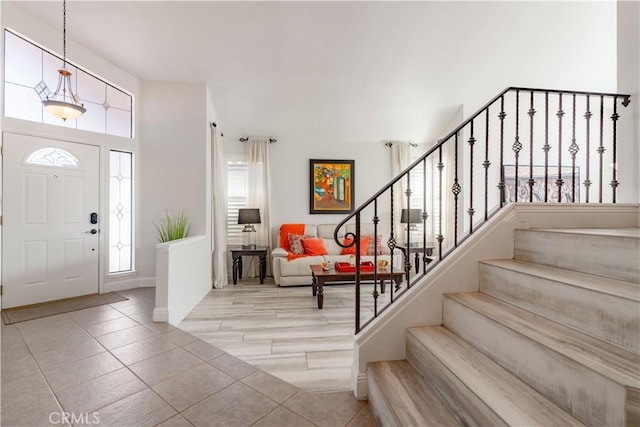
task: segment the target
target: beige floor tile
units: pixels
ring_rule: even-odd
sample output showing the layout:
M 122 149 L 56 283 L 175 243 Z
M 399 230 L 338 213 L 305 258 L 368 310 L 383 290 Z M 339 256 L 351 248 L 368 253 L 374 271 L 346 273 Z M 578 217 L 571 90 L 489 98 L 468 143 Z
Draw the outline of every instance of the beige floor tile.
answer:
M 369 405 L 367 403 L 360 411 L 349 423 L 346 427 L 379 427 L 372 412 Z
M 297 414 L 319 426 L 324 427 L 341 427 L 346 425 L 364 406 L 366 402 L 356 400 L 351 391 L 345 391 L 334 393 L 318 393 L 312 394 L 300 392 L 284 403 L 284 406 Z
M 183 348 L 193 354 L 205 361 L 208 361 L 212 359 L 220 356 L 224 354 L 224 351 L 217 347 L 201 340 L 198 340 L 184 346 Z
M 177 329 L 163 335 L 163 337 L 167 339 L 177 345 L 181 347 L 196 341 L 198 339 L 193 335 L 184 331 Z
M 265 395 L 271 399 L 279 403 L 283 402 L 298 392 L 298 389 L 294 386 L 279 379 L 262 370 L 258 370 L 241 380 L 245 384 Z
M 124 301 L 120 303 L 111 304 L 111 306 L 120 312 L 127 316 L 144 312 L 155 309 L 155 305 L 154 301 L 142 299 L 135 301 Z
M 126 365 L 131 365 L 141 361 L 155 356 L 174 349 L 178 348 L 176 345 L 170 342 L 162 336 L 158 336 L 130 344 L 111 350 L 112 354 L 117 357 L 120 361 Z
M 58 364 L 47 369 L 42 369 L 45 377 L 53 390 L 58 391 L 71 386 L 85 382 L 124 367 L 114 356 L 107 352 L 103 352 L 74 362 Z
M 2 403 L 12 404 L 18 401 L 23 400 L 25 396 L 29 397 L 43 391 L 47 391 L 48 389 L 47 382 L 40 372 L 33 373 L 33 375 L 10 382 L 3 377 L 2 380 Z
M 274 409 L 278 404 L 240 382 L 236 382 L 223 390 L 213 395 L 183 412 L 181 414 L 195 426 L 218 427 L 249 426 Z
M 192 427 L 193 425 L 181 415 L 179 414 L 158 425 L 157 427 Z
M 158 394 L 174 408 L 178 411 L 182 411 L 187 408 L 195 404 L 236 381 L 236 380 L 219 370 L 208 364 L 203 364 L 195 368 L 177 375 L 167 380 L 160 382 L 152 387 Z
M 110 333 L 95 338 L 103 345 L 103 346 L 110 350 L 153 337 L 158 334 L 140 325 Z
M 207 362 L 236 379 L 241 379 L 254 372 L 257 369 L 233 356 L 228 354 L 222 355 Z
M 0 424 L 4 426 L 25 426 L 27 427 L 52 425 L 50 417 L 55 421 L 60 421 L 62 417 L 62 411 L 52 393 L 45 388 L 39 388 L 38 390 L 28 394 L 24 394 L 18 399 L 14 399 L 6 398 L 4 390 L 1 405 L 1 417 Z
M 280 406 L 252 425 L 252 427 L 314 427 L 315 425 L 289 410 Z
M 128 426 L 149 427 L 154 426 L 167 420 L 176 415 L 176 411 L 150 389 L 145 389 L 111 404 L 96 411 L 99 417 L 99 423 L 92 426 L 116 426 L 121 427 Z
M 129 368 L 148 385 L 152 385 L 161 382 L 187 370 L 194 368 L 204 362 L 184 349 L 177 348 L 129 366 Z
M 79 341 L 73 341 L 62 347 L 40 353 L 33 354 L 36 360 L 42 369 L 48 370 L 54 366 L 63 363 L 69 363 L 104 352 L 105 350 L 96 340 L 88 336 Z
M 24 343 L 24 339 L 15 325 L 5 325 L 0 321 L 0 340 L 2 347 L 9 346 L 17 344 Z
M 2 360 L 1 369 L 2 384 L 9 383 L 29 377 L 39 372 L 39 368 L 35 360 L 31 355 L 28 355 L 23 358 L 15 359 L 8 361 Z
M 73 343 L 91 338 L 89 334 L 80 326 L 69 319 L 65 321 L 54 322 L 52 325 L 42 325 L 42 330 L 31 330 L 27 333 L 21 332 L 30 350 L 34 354 L 41 353 L 56 349 L 73 345 Z
M 84 329 L 91 335 L 95 337 L 101 336 L 110 333 L 134 327 L 139 325 L 138 323 L 128 317 L 125 316 L 115 310 L 113 310 L 121 315 L 121 317 L 116 318 L 104 321 L 96 322 L 83 325 Z
M 2 343 L 1 350 L 1 359 L 4 363 L 12 360 L 19 359 L 25 357 L 32 355 L 31 354 L 26 344 L 22 341 L 14 344 L 9 345 Z
M 79 324 L 83 326 L 98 322 L 103 322 L 123 317 L 123 314 L 107 305 L 101 305 L 103 306 L 94 307 L 69 313 L 69 317 L 71 318 Z
M 123 368 L 104 375 L 86 382 L 67 388 L 56 393 L 65 411 L 77 413 L 92 412 L 135 393 L 146 388 L 145 384 L 126 368 Z

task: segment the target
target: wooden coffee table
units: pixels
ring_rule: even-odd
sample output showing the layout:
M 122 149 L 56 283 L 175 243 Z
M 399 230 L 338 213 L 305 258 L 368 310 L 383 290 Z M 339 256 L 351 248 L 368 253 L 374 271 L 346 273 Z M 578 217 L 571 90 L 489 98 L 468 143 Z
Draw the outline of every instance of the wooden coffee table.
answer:
M 337 272 L 334 268 L 324 271 L 321 265 L 310 265 L 312 273 L 312 290 L 313 296 L 317 296 L 318 309 L 323 309 L 323 287 L 325 283 L 338 282 L 355 282 L 355 272 Z M 392 271 L 388 268 L 377 268 L 375 277 L 380 281 L 381 289 L 381 293 L 385 293 L 385 281 L 394 281 L 398 289 L 404 278 L 404 271 Z M 374 281 L 374 272 L 360 272 L 360 279 L 366 281 Z

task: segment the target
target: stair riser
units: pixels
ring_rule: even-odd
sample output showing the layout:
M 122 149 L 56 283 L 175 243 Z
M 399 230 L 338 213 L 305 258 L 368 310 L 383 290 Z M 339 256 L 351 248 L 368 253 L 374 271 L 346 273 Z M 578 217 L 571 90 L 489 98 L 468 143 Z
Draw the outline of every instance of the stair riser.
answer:
M 634 238 L 587 235 L 529 230 L 516 230 L 515 239 L 514 257 L 518 259 L 578 271 L 611 277 L 634 282 L 638 282 L 640 277 L 640 264 L 638 260 L 640 256 L 640 240 Z
M 575 417 L 590 425 L 623 426 L 625 418 L 625 388 L 569 359 L 532 341 L 460 304 L 453 300 L 445 298 L 443 318 L 443 325 L 471 344 Z
M 583 288 L 573 286 L 560 282 L 526 274 L 515 271 L 480 263 L 480 288 L 482 292 L 557 322 L 585 332 L 635 353 L 640 353 L 640 343 L 638 339 L 640 332 L 640 307 L 637 302 Z
M 374 376 L 369 375 L 367 380 L 368 388 L 368 397 L 369 405 L 372 410 L 377 423 L 379 427 L 390 427 L 397 426 L 398 422 L 393 415 L 393 410 L 389 407 L 388 403 L 384 397 L 384 393 L 380 388 Z
M 407 339 L 407 360 L 415 366 L 429 382 L 429 386 L 439 394 L 451 411 L 459 416 L 467 425 L 488 426 L 506 426 L 507 424 L 500 418 L 462 382 L 454 375 L 431 353 L 409 333 Z

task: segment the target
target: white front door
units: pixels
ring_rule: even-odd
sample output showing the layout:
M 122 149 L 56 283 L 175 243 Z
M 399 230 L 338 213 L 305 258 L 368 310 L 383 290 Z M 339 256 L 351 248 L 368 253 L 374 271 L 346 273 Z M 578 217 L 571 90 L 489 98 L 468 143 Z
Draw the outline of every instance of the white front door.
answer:
M 95 293 L 99 291 L 98 263 L 99 259 L 99 147 L 8 133 L 3 133 L 3 200 L 2 275 L 3 292 L 2 307 L 7 308 Z

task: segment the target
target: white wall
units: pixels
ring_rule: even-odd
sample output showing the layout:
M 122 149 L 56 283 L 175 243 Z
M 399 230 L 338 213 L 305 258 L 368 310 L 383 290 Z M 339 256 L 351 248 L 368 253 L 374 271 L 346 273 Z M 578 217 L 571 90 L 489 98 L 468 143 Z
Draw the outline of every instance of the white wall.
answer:
M 207 212 L 210 212 L 207 178 L 209 136 L 207 126 L 207 92 L 205 84 L 147 81 L 141 83 L 141 95 L 139 125 L 143 136 L 140 149 L 139 190 L 139 201 L 138 216 L 140 224 L 138 270 L 141 278 L 152 278 L 155 274 L 155 246 L 158 240 L 155 225 L 167 211 L 177 213 L 182 210 L 189 216 L 192 235 L 205 235 L 210 230 L 207 219 Z
M 620 109 L 621 119 L 619 132 L 619 164 L 620 202 L 638 202 L 640 198 L 640 149 L 640 1 L 619 1 L 617 3 L 618 10 L 617 47 L 617 66 L 618 92 L 631 94 L 631 103 L 626 109 Z

